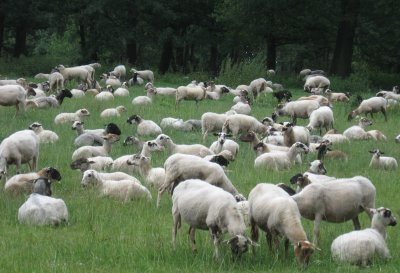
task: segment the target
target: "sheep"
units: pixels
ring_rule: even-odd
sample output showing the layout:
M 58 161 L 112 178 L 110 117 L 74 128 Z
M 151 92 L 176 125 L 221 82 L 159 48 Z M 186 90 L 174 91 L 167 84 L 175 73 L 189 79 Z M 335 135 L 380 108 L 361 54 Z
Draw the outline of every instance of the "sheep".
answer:
M 85 92 L 83 90 L 79 89 L 71 89 L 70 91 L 72 95 L 73 98 L 81 98 L 85 97 Z
M 176 238 L 177 230 L 181 225 L 181 221 L 186 222 L 189 226 L 189 236 L 193 252 L 196 251 L 195 236 L 196 228 L 210 231 L 214 244 L 214 258 L 219 259 L 219 252 L 218 247 L 224 233 L 228 232 L 232 238 L 225 242 L 230 245 L 232 252 L 235 257 L 239 257 L 248 250 L 248 245 L 255 245 L 252 241 L 245 236 L 246 225 L 241 214 L 236 205 L 235 199 L 227 192 L 215 186 L 209 184 L 199 179 L 189 179 L 179 184 L 175 189 L 172 198 L 173 202 L 172 209 L 173 222 L 172 235 L 172 244 L 174 251 L 176 248 Z
M 387 138 L 381 131 L 377 130 L 371 130 L 367 131 L 367 133 L 372 139 L 382 141 L 386 141 L 387 139 Z
M 111 85 L 107 85 L 107 90 L 102 91 L 95 95 L 95 100 L 100 101 L 107 101 L 115 99 L 113 94 L 114 90 L 112 86 Z
M 126 81 L 125 83 L 124 81 L 121 86 L 122 87 L 118 87 L 114 92 L 113 95 L 116 96 L 121 96 L 126 97 L 124 96 L 129 96 L 129 91 L 127 85 Z
M 306 187 L 300 192 L 291 197 L 296 201 L 300 212 L 303 217 L 310 220 L 314 220 L 314 230 L 313 243 L 317 245 L 319 236 L 319 226 L 322 220 L 330 222 L 339 223 L 347 221 L 351 219 L 355 229 L 360 229 L 358 214 L 364 211 L 370 216 L 369 212 L 369 208 L 375 208 L 375 203 L 376 189 L 370 180 L 361 176 L 354 176 L 356 177 L 332 180 L 327 183 L 312 183 Z
M 164 182 L 165 178 L 165 172 L 164 168 L 152 168 L 151 163 L 151 158 L 146 156 L 138 155 L 134 154 L 131 158 L 127 160 L 127 164 L 130 165 L 134 165 L 139 167 L 139 171 L 141 176 L 143 176 L 145 180 L 149 185 L 157 188 L 157 189 L 161 187 Z
M 193 100 L 196 102 L 196 106 L 198 106 L 198 101 L 205 99 L 207 95 L 206 90 L 204 87 L 194 87 L 180 86 L 177 88 L 176 95 L 176 106 L 179 106 L 181 100 Z
M 273 92 L 273 96 L 277 99 L 278 103 L 281 103 L 284 99 L 287 102 L 291 100 L 292 96 L 292 93 L 290 91 L 286 90 L 281 90 L 279 91 Z
M 245 96 L 240 96 L 240 101 L 239 101 L 234 105 L 231 107 L 231 111 L 232 110 L 239 114 L 243 114 L 247 115 L 250 114 L 251 110 L 251 108 L 249 102 Z
M 266 73 L 267 75 L 268 76 L 275 76 L 276 72 L 275 74 L 275 70 L 271 69 L 269 69 L 269 71 L 268 69 Z
M 393 157 L 380 156 L 384 153 L 378 149 L 374 149 L 374 150 L 369 152 L 373 154 L 369 166 L 369 167 L 381 169 L 386 170 L 394 170 L 398 168 L 397 160 Z
M 64 78 L 62 74 L 58 72 L 54 72 L 50 74 L 48 79 L 49 81 L 49 86 L 51 91 L 56 91 L 63 90 L 64 88 Z
M 114 88 L 116 87 L 120 87 L 122 85 L 120 80 L 115 76 L 111 75 L 103 74 L 104 75 L 100 76 L 101 80 L 103 80 L 105 82 L 106 86 L 110 86 Z
M 323 142 L 325 140 L 327 140 L 333 144 L 336 143 L 350 143 L 350 142 L 349 138 L 348 138 L 342 134 L 338 134 L 336 129 L 332 129 L 328 131 L 327 131 L 323 137 L 322 138 Z
M 35 188 L 37 188 L 34 193 L 32 193 L 22 206 L 18 209 L 18 221 L 22 224 L 42 226 L 47 225 L 51 225 L 56 226 L 68 222 L 68 211 L 67 207 L 65 203 L 62 199 L 56 199 L 46 195 L 48 190 L 50 193 L 50 185 L 46 178 L 38 178 L 35 182 Z
M 204 157 L 205 160 L 216 163 L 221 166 L 223 167 L 227 167 L 232 160 L 233 162 L 235 158 L 234 156 L 230 151 L 226 150 L 222 150 L 222 151 L 214 155 L 209 155 Z
M 262 148 L 262 152 L 257 155 L 259 155 L 266 152 L 283 151 L 285 152 L 289 150 L 289 147 L 283 146 L 274 145 L 269 143 L 264 143 L 259 140 L 257 136 L 254 131 L 249 131 L 249 132 L 240 136 L 240 140 L 246 142 L 250 142 L 252 149 L 258 151 L 259 148 Z M 299 159 L 299 163 L 301 163 L 300 156 Z
M 387 103 L 386 99 L 381 97 L 373 97 L 362 101 L 359 106 L 348 115 L 348 119 L 349 121 L 355 117 L 357 115 L 359 115 L 363 113 L 367 114 L 370 113 L 372 119 L 373 117 L 373 113 L 380 112 L 384 115 L 385 119 L 385 121 L 387 121 L 387 117 L 386 113 Z
M 132 199 L 137 198 L 144 198 L 148 200 L 152 200 L 151 194 L 148 189 L 141 184 L 137 179 L 111 180 L 104 178 L 105 172 L 101 175 L 93 170 L 89 170 L 84 173 L 81 183 L 81 185 L 85 187 L 90 185 L 97 186 L 101 189 L 101 196 L 109 196 L 120 200 L 126 202 Z
M 63 102 L 64 98 L 72 98 L 73 96 L 69 89 L 64 89 L 56 96 L 42 97 L 26 100 L 26 108 L 32 107 L 35 108 L 40 108 L 42 109 L 52 107 L 58 108 Z
M 153 99 L 156 94 L 156 89 L 152 88 L 151 88 L 147 90 L 147 96 L 138 96 L 133 99 L 132 102 L 133 105 L 147 105 L 152 104 Z
M 298 98 L 297 101 L 308 100 L 313 100 L 317 101 L 320 105 L 321 106 L 331 106 L 329 100 L 323 96 L 319 95 L 310 95 L 312 96 L 307 96 Z
M 114 161 L 111 157 L 97 156 L 96 157 L 82 158 L 76 160 L 71 163 L 70 166 L 72 170 L 78 169 L 81 171 L 82 175 L 87 170 L 92 169 L 98 171 L 102 171 L 110 169 L 113 164 Z
M 124 65 L 119 65 L 115 67 L 113 71 L 110 72 L 110 75 L 112 75 L 118 78 L 119 79 L 124 78 L 126 75 L 126 69 Z
M 71 130 L 76 130 L 77 132 L 78 136 L 86 133 L 87 134 L 93 134 L 97 135 L 101 137 L 101 136 L 105 135 L 106 131 L 105 129 L 95 129 L 87 130 L 89 129 L 84 129 L 84 122 L 82 121 L 74 121 L 71 128 L 73 129 Z M 119 133 L 114 133 L 117 134 Z
M 160 127 L 154 122 L 150 120 L 145 120 L 138 115 L 133 115 L 128 118 L 127 123 L 130 124 L 137 124 L 137 134 L 140 135 L 157 135 L 162 133 L 162 131 Z
M 254 167 L 257 168 L 265 167 L 270 169 L 274 169 L 277 171 L 290 168 L 295 162 L 297 155 L 303 153 L 308 153 L 309 149 L 306 145 L 300 142 L 296 142 L 290 147 L 289 151 L 285 152 L 264 153 L 257 157 L 254 162 Z
M 22 78 L 18 78 L 17 80 L 0 80 L 0 86 L 11 85 L 18 85 L 23 87 L 23 88 L 27 87 L 27 84 L 26 79 Z
M 21 130 L 23 131 L 18 131 L 12 134 L 8 137 L 2 140 L 0 144 L 0 181 L 2 177 L 7 175 L 7 169 L 9 165 L 14 164 L 16 165 L 16 171 L 18 175 L 20 173 L 21 165 L 27 163 L 31 171 L 36 169 L 38 161 L 39 155 L 39 149 L 40 141 L 38 136 L 31 130 Z
M 144 84 L 144 80 L 140 77 L 139 77 L 137 73 L 134 73 L 132 78 L 128 80 L 129 87 L 130 86 L 137 85 L 142 85 Z
M 154 73 L 150 70 L 145 70 L 137 71 L 137 70 L 133 68 L 129 71 L 133 72 L 134 75 L 137 75 L 144 80 L 146 80 L 152 83 L 154 83 Z
M 172 154 L 178 153 L 185 154 L 195 155 L 201 157 L 214 154 L 211 150 L 203 145 L 199 144 L 187 144 L 189 145 L 181 144 L 175 144 L 170 137 L 164 134 L 161 134 L 157 136 L 156 140 L 155 140 L 157 144 L 168 149 L 169 153 Z
M 212 80 L 209 84 L 209 85 L 206 90 L 207 96 L 208 99 L 217 100 L 219 100 L 223 94 L 229 93 L 229 89 L 226 86 L 216 87 L 215 83 Z
M 80 121 L 81 119 L 82 118 L 86 116 L 90 116 L 90 112 L 87 109 L 83 108 L 78 110 L 74 113 L 61 113 L 56 116 L 54 120 L 55 124 L 59 124 L 68 123 L 76 121 Z
M 185 122 L 181 119 L 171 118 L 163 118 L 161 121 L 160 126 L 164 129 L 168 127 L 173 128 L 177 130 L 186 131 L 192 131 L 193 129 L 193 125 L 189 122 Z
M 3 106 L 15 106 L 16 108 L 16 113 L 17 115 L 21 108 L 24 112 L 27 98 L 27 96 L 36 94 L 33 89 L 29 87 L 27 92 L 23 87 L 22 87 L 18 85 L 2 85 L 4 86 L 0 86 L 0 105 Z
M 214 133 L 214 135 L 218 137 L 217 141 L 213 142 L 210 147 L 210 150 L 215 154 L 217 154 L 223 150 L 227 150 L 231 152 L 234 158 L 235 157 L 239 151 L 239 145 L 234 141 L 226 138 L 231 136 L 232 135 L 221 132 L 219 133 Z
M 258 133 L 265 134 L 267 131 L 267 127 L 260 122 L 255 118 L 254 117 L 241 114 L 237 114 L 233 115 L 227 116 L 222 128 L 222 132 L 227 133 L 232 132 L 233 138 L 236 138 L 238 134 L 240 131 L 243 133 L 250 131 L 255 131 L 253 132 Z
M 305 127 L 301 126 L 295 126 L 291 123 L 288 123 L 282 128 L 284 141 L 284 145 L 288 147 L 290 147 L 296 142 L 300 142 L 308 146 L 310 145 L 310 134 L 309 130 Z
M 332 90 L 328 89 L 324 91 L 330 103 L 338 101 L 344 102 L 348 102 L 350 100 L 348 96 L 344 93 L 332 92 Z
M 201 124 L 203 139 L 204 142 L 208 136 L 208 132 L 218 131 L 218 132 L 222 130 L 223 125 L 225 122 L 229 114 L 228 113 L 224 113 L 220 114 L 211 112 L 207 112 L 202 114 L 201 119 Z
M 48 130 L 44 130 L 43 125 L 37 122 L 33 122 L 29 127 L 29 129 L 34 131 L 38 136 L 40 140 L 40 143 L 53 143 L 57 141 L 58 141 L 59 137 L 58 136 L 55 132 Z
M 312 112 L 320 107 L 320 105 L 317 101 L 311 100 L 304 100 L 302 101 L 292 101 L 285 104 L 280 104 L 276 109 L 275 113 L 278 117 L 283 115 L 292 117 L 292 122 L 295 126 L 297 119 L 297 118 L 308 119 Z
M 108 134 L 102 137 L 104 141 L 102 146 L 95 147 L 91 146 L 83 146 L 74 151 L 72 155 L 72 160 L 76 160 L 80 158 L 85 158 L 97 156 L 108 156 L 111 152 L 111 145 L 120 139 L 119 135 L 112 134 Z
M 143 146 L 145 142 L 141 140 L 134 136 L 129 136 L 124 140 L 123 145 L 123 146 L 132 145 L 136 147 L 138 151 L 139 150 L 142 150 Z
M 64 79 L 64 81 L 75 79 L 76 80 L 81 81 L 89 86 L 90 86 L 91 82 L 91 75 L 89 71 L 84 68 L 80 67 L 73 67 L 67 68 L 63 65 L 59 64 L 56 68 L 62 75 Z
M 59 181 L 61 180 L 61 176 L 58 170 L 52 167 L 46 167 L 39 171 L 40 172 L 35 172 L 23 174 L 18 174 L 13 176 L 7 180 L 4 186 L 5 192 L 14 195 L 14 196 L 25 193 L 32 193 L 34 188 L 34 180 L 43 177 L 47 178 L 51 182 L 55 180 Z
M 100 117 L 104 118 L 115 117 L 120 117 L 120 116 L 122 113 L 127 111 L 125 107 L 123 106 L 118 106 L 115 108 L 110 108 L 106 109 L 101 112 Z
M 301 217 L 297 205 L 285 191 L 276 185 L 265 183 L 260 183 L 253 188 L 249 194 L 249 203 L 251 230 L 251 238 L 254 242 L 258 242 L 259 233 L 258 228 L 262 229 L 266 234 L 268 244 L 271 252 L 272 250 L 272 240 L 276 241 L 279 234 L 285 238 L 285 252 L 286 256 L 290 242 L 293 246 L 296 259 L 299 265 L 308 265 L 310 258 L 314 251 L 315 246 L 308 241 L 307 236 L 301 223 Z
M 326 140 L 322 142 L 318 144 L 319 145 L 315 148 L 318 150 L 317 159 L 321 160 L 325 158 L 335 158 L 347 162 L 348 159 L 347 154 L 342 151 L 338 150 L 332 150 L 328 147 L 332 144 L 329 140 Z
M 134 177 L 123 172 L 119 172 L 105 173 L 92 169 L 89 169 L 83 172 L 83 176 L 81 180 L 81 185 L 86 185 L 94 181 L 89 181 L 93 179 L 96 180 L 112 180 L 114 181 L 129 180 L 133 181 L 139 184 L 141 184 L 139 180 L 138 180 Z
M 372 125 L 373 123 L 372 121 L 366 118 L 361 118 L 358 125 L 353 126 L 347 129 L 343 132 L 343 135 L 352 140 L 367 140 L 371 138 L 371 134 L 370 136 L 365 130 L 366 127 Z
M 321 106 L 321 107 L 315 110 L 310 114 L 309 123 L 306 127 L 310 132 L 315 129 L 318 128 L 320 129 L 320 133 L 322 136 L 321 132 L 323 127 L 324 127 L 327 133 L 328 129 L 333 129 L 334 119 L 333 112 L 330 107 L 326 106 Z
M 400 135 L 397 135 L 395 138 L 395 143 L 400 143 Z
M 189 179 L 202 179 L 213 185 L 220 187 L 231 194 L 239 201 L 242 201 L 246 199 L 237 190 L 224 172 L 223 168 L 219 165 L 201 158 L 197 156 L 177 153 L 168 157 L 164 164 L 165 176 L 164 184 L 159 188 L 157 202 L 157 208 L 159 208 L 162 195 L 167 189 L 174 188 L 182 181 Z
M 310 92 L 312 88 L 322 89 L 324 91 L 330 87 L 330 83 L 329 79 L 324 76 L 320 75 L 318 75 L 316 76 L 308 77 L 304 85 L 304 90 Z
M 272 92 L 274 91 L 272 89 L 268 87 L 267 82 L 264 78 L 259 78 L 250 82 L 249 87 L 249 88 L 253 95 L 254 99 L 255 99 L 263 92 L 273 93 Z
M 377 257 L 384 259 L 388 259 L 391 258 L 386 242 L 386 226 L 395 226 L 397 223 L 396 219 L 392 214 L 391 210 L 383 207 L 376 209 L 371 208 L 370 212 L 372 215 L 371 228 L 363 229 L 365 230 L 354 231 L 340 235 L 331 243 L 331 249 L 332 257 L 336 260 L 365 267 L 372 263 L 373 259 Z
M 40 73 L 37 74 L 33 77 L 36 79 L 38 79 L 49 80 L 50 74 Z

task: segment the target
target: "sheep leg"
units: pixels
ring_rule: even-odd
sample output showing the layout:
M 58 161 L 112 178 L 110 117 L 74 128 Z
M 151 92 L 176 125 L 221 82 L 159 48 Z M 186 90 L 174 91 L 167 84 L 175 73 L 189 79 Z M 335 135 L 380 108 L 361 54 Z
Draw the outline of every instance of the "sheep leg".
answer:
M 381 111 L 385 118 L 385 121 L 387 121 L 387 116 L 385 108 L 384 109 L 382 106 Z
M 268 228 L 266 231 L 266 238 L 270 252 L 272 252 L 272 237 L 273 237 L 271 232 Z
M 355 230 L 360 230 L 361 228 L 361 227 L 358 216 L 356 216 L 356 217 L 352 219 L 353 225 Z
M 32 166 L 30 170 L 32 171 L 36 171 L 37 164 L 38 158 L 39 157 L 33 157 L 32 162 Z
M 159 208 L 160 206 L 161 199 L 162 195 L 166 189 L 167 188 L 163 186 L 159 188 L 157 199 L 156 207 Z
M 296 115 L 295 115 L 293 116 L 292 117 L 292 121 L 293 125 L 296 125 L 297 119 Z
M 288 255 L 289 241 L 288 237 L 287 239 L 286 237 L 285 239 L 284 246 L 285 250 L 284 254 L 285 252 L 285 257 L 289 256 Z
M 195 230 L 197 230 L 193 227 L 190 227 L 189 230 L 189 237 L 191 244 L 192 250 L 193 252 L 197 252 L 196 244 L 195 239 Z
M 203 133 L 203 142 L 205 142 L 208 135 L 208 130 L 205 130 Z
M 178 210 L 173 208 L 174 209 L 173 214 L 173 221 L 172 236 L 172 242 L 173 250 L 176 250 L 176 239 L 177 231 L 180 226 L 181 218 L 181 216 Z
M 16 174 L 20 174 L 21 166 L 21 159 L 17 159 L 15 163 L 16 167 Z M 29 161 L 28 164 L 29 166 Z M 32 170 L 31 167 L 30 169 Z
M 220 236 L 220 232 L 217 226 L 210 226 L 209 229 L 210 232 L 213 240 L 214 246 L 214 257 L 217 261 L 219 258 L 219 252 Z
M 313 231 L 314 235 L 313 242 L 315 245 L 318 245 L 319 237 L 319 226 L 322 220 L 322 214 L 316 214 L 315 216 L 314 223 L 314 227 Z
M 258 227 L 255 222 L 253 218 L 250 219 L 251 229 L 251 240 L 255 242 L 258 242 L 259 236 L 259 231 Z M 254 245 L 252 247 L 253 254 L 255 254 L 255 249 L 256 249 Z

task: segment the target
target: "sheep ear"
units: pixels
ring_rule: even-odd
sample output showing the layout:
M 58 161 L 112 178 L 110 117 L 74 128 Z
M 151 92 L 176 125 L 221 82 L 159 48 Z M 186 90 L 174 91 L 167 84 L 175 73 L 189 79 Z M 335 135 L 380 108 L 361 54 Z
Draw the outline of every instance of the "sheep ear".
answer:
M 215 133 L 214 131 L 213 135 L 215 136 L 219 136 L 219 133 Z
M 373 151 L 369 151 L 369 153 L 376 153 Z
M 386 154 L 384 152 L 380 151 L 381 154 Z

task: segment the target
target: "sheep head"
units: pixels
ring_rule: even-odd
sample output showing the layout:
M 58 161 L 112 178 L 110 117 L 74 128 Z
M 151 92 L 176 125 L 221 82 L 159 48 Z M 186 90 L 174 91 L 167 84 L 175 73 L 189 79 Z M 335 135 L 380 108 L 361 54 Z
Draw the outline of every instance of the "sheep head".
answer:
M 34 131 L 35 132 L 41 129 L 39 128 L 42 128 L 42 124 L 38 123 L 39 122 L 35 122 L 33 123 L 27 128 Z
M 316 174 L 326 174 L 327 172 L 327 171 L 324 166 L 323 162 L 319 160 L 314 160 L 314 161 L 310 163 L 309 171 Z
M 382 223 L 383 223 L 384 226 L 394 226 L 397 224 L 397 220 L 396 219 L 393 215 L 390 209 L 382 207 L 375 209 L 373 208 L 369 209 L 370 213 L 371 214 L 373 218 L 372 222 L 374 222 L 377 220 Z
M 239 139 L 244 142 L 250 142 L 254 140 L 256 136 L 254 132 L 252 131 L 250 131 L 246 134 L 241 135 Z
M 140 140 L 134 136 L 129 136 L 124 140 L 123 145 L 123 146 L 132 145 L 138 144 Z
M 248 247 L 251 245 L 252 246 L 259 246 L 258 244 L 254 242 L 249 238 L 246 237 L 242 235 L 236 235 L 228 240 L 227 240 L 223 242 L 229 245 L 230 245 L 231 250 L 234 257 L 239 258 L 240 258 L 242 254 L 248 251 Z
M 309 263 L 311 255 L 313 254 L 315 249 L 316 249 L 314 245 L 308 241 L 299 241 L 298 243 L 294 245 L 294 253 L 297 261 L 300 266 L 307 266 Z
M 106 141 L 110 143 L 114 143 L 120 140 L 120 136 L 119 135 L 108 133 L 110 134 L 108 134 L 104 136 L 101 137 Z
M 137 123 L 135 124 L 139 124 L 142 120 L 142 118 L 138 115 L 133 115 L 129 117 L 127 121 L 127 123 L 132 124 Z

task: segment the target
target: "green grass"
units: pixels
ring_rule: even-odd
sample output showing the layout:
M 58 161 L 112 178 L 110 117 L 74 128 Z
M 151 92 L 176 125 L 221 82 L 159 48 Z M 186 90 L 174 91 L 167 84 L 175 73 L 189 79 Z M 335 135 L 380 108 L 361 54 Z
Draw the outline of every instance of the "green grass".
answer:
M 54 130 L 61 138 L 57 144 L 41 145 L 39 167 L 52 166 L 61 171 L 62 181 L 53 185 L 53 196 L 64 199 L 68 207 L 70 216 L 69 225 L 56 228 L 23 226 L 18 223 L 17 212 L 27 196 L 11 197 L 4 193 L 3 186 L 0 190 L 0 272 L 245 272 L 291 272 L 299 270 L 290 249 L 288 259 L 283 258 L 283 246 L 277 254 L 268 252 L 264 235 L 260 240 L 260 246 L 255 255 L 248 253 L 240 261 L 233 261 L 228 248 L 222 246 L 222 259 L 218 262 L 212 259 L 213 247 L 207 231 L 198 231 L 196 235 L 198 250 L 197 255 L 191 252 L 187 236 L 188 226 L 184 225 L 178 233 L 176 252 L 171 250 L 171 198 L 165 193 L 159 210 L 155 209 L 156 189 L 152 188 L 153 202 L 136 200 L 126 203 L 107 198 L 100 198 L 97 189 L 83 189 L 80 185 L 80 174 L 69 168 L 75 135 L 70 125 L 55 125 L 53 119 L 60 112 L 73 112 L 80 108 L 86 107 L 92 115 L 84 120 L 87 128 L 102 128 L 109 120 L 100 120 L 99 115 L 103 109 L 120 105 L 125 105 L 129 111 L 120 118 L 111 120 L 121 126 L 122 140 L 128 135 L 134 134 L 136 128 L 126 123 L 127 117 L 135 113 L 159 123 L 164 116 L 200 119 L 202 113 L 207 111 L 226 112 L 232 104 L 232 96 L 225 96 L 219 101 L 202 101 L 196 109 L 194 102 L 183 101 L 179 110 L 175 110 L 173 98 L 156 97 L 152 106 L 134 107 L 131 103 L 132 97 L 144 94 L 143 88 L 131 88 L 131 98 L 117 98 L 111 102 L 95 102 L 91 96 L 81 99 L 66 100 L 60 109 L 30 110 L 14 118 L 15 109 L 10 107 L 0 107 L 0 140 L 18 130 L 26 129 L 33 121 L 40 121 L 46 129 Z M 388 138 L 388 142 L 354 142 L 336 147 L 349 153 L 348 163 L 328 159 L 325 163 L 329 175 L 340 177 L 363 175 L 371 179 L 377 188 L 377 205 L 391 208 L 395 215 L 400 215 L 399 203 L 397 197 L 399 190 L 398 171 L 384 172 L 367 168 L 371 157 L 368 150 L 379 147 L 390 156 L 399 157 L 400 147 L 392 141 L 399 132 L 399 108 L 389 109 L 389 120 L 386 124 L 381 115 L 375 115 L 375 124 L 370 128 L 382 130 Z M 230 166 L 228 175 L 236 187 L 246 196 L 258 182 L 288 182 L 290 177 L 296 173 L 305 171 L 316 155 L 308 155 L 301 166 L 295 166 L 290 171 L 278 172 L 266 170 L 254 170 L 253 165 L 255 155 L 247 143 L 240 143 L 239 157 Z M 334 263 L 330 256 L 330 243 L 339 235 L 352 230 L 352 223 L 335 224 L 323 222 L 321 226 L 321 251 L 316 251 L 307 272 L 359 272 L 357 267 Z M 379 261 L 362 272 L 398 272 L 400 267 L 400 241 L 396 227 L 388 227 L 388 243 L 393 259 L 387 262 Z M 268 95 L 254 104 L 252 114 L 259 119 L 271 115 L 276 100 Z M 347 123 L 346 118 L 352 106 L 338 103 L 334 105 L 335 126 L 341 132 L 354 123 Z M 184 133 L 172 130 L 164 130 L 177 143 L 201 143 L 201 132 Z M 113 147 L 112 158 L 136 152 L 130 147 L 123 147 L 121 141 Z M 153 154 L 152 162 L 155 167 L 162 166 L 168 155 L 164 153 Z M 308 235 L 312 239 L 312 221 L 302 220 Z M 369 227 L 369 219 L 362 213 L 361 218 L 362 227 Z M 295 93 L 295 97 L 305 95 L 299 88 Z M 171 85 L 166 80 L 156 85 L 165 86 Z M 210 145 L 215 138 L 210 136 L 205 144 Z M 15 173 L 15 167 L 10 167 L 9 174 Z M 306 120 L 299 120 L 299 124 L 306 125 Z

